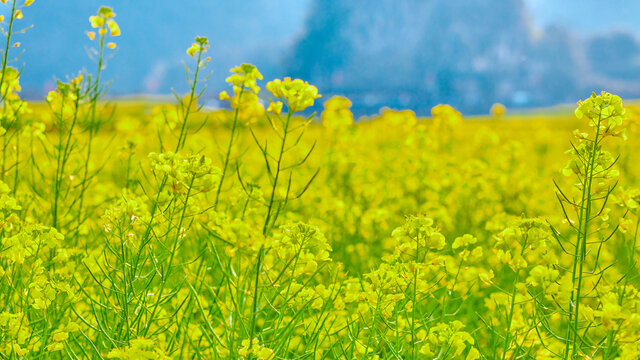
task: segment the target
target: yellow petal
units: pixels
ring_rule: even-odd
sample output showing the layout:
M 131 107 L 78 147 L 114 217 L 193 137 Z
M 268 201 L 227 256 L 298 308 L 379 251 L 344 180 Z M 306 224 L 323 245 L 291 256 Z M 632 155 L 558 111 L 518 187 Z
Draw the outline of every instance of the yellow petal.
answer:
M 107 21 L 107 26 L 108 26 L 110 30 L 111 36 L 118 36 L 121 34 L 120 29 L 118 25 L 115 21 L 110 19 L 110 20 Z
M 89 20 L 93 28 L 98 28 L 104 25 L 104 20 L 102 17 L 96 16 L 90 16 Z

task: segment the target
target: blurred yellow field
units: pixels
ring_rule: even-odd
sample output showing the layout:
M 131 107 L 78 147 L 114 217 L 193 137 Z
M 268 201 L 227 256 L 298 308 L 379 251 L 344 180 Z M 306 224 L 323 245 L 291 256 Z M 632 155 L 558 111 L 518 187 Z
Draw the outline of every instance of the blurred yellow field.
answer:
M 231 70 L 227 87 L 214 92 L 230 109 L 212 110 L 202 107 L 210 44 L 201 36 L 187 49 L 189 91 L 170 104 L 139 100 L 109 101 L 100 75 L 103 61 L 120 33 L 113 10 L 103 6 L 87 25 L 98 55 L 96 73 L 83 72 L 58 85 L 43 102 L 28 103 L 20 99 L 19 71 L 2 61 L 2 156 L 0 163 L 0 357 L 4 359 L 506 359 L 640 359 L 640 304 L 637 239 L 640 210 L 640 109 L 609 93 L 587 95 L 574 108 L 515 114 L 496 104 L 489 115 L 467 118 L 448 105 L 434 106 L 431 117 L 419 118 L 410 110 L 381 109 L 380 114 L 355 120 L 346 97 L 322 98 L 322 90 L 300 79 L 263 80 L 259 69 L 245 63 Z M 18 21 L 23 15 L 14 10 L 5 21 Z M 309 114 L 309 108 L 323 103 L 320 114 Z

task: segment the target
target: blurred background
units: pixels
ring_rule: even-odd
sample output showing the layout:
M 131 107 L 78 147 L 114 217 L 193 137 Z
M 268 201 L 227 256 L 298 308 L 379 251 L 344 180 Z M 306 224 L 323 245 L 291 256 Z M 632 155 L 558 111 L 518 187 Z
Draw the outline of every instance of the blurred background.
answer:
M 243 62 L 254 63 L 268 79 L 286 76 L 299 77 L 317 86 L 325 99 L 334 94 L 347 95 L 354 103 L 354 112 L 359 115 L 377 113 L 380 107 L 411 108 L 419 114 L 428 114 L 431 107 L 439 103 L 451 104 L 465 114 L 487 114 L 492 103 L 501 102 L 509 108 L 523 109 L 575 102 L 595 91 L 607 90 L 627 98 L 640 98 L 640 1 L 628 0 L 377 0 L 180 0 L 38 0 L 25 10 L 21 26 L 33 24 L 33 28 L 15 37 L 25 51 L 16 64 L 24 66 L 22 81 L 24 97 L 32 100 L 43 99 L 47 91 L 55 87 L 55 79 L 64 79 L 84 68 L 94 73 L 95 64 L 87 57 L 87 47 L 93 45 L 84 33 L 91 28 L 88 19 L 102 4 L 113 7 L 122 32 L 113 58 L 108 61 L 106 78 L 112 80 L 109 90 L 111 96 L 127 96 L 139 94 L 166 95 L 187 90 L 183 62 L 190 60 L 185 51 L 197 34 L 209 37 L 212 75 L 208 83 L 208 103 L 215 108 L 218 91 L 229 89 L 224 82 L 230 68 Z

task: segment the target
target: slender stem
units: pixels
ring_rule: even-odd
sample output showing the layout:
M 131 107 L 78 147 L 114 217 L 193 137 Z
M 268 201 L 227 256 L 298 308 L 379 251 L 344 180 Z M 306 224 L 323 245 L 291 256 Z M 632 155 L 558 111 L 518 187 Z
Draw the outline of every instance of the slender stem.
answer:
M 237 127 L 238 118 L 241 101 L 242 96 L 244 92 L 244 82 L 241 87 L 241 90 L 238 96 L 238 100 L 235 111 L 234 116 L 230 137 L 225 159 L 219 184 L 216 194 L 214 205 L 214 210 L 216 210 L 218 205 L 220 195 L 228 168 L 232 147 L 234 140 Z
M 131 167 L 131 163 L 133 152 L 133 145 L 129 144 L 129 149 L 128 147 L 129 152 L 128 155 L 126 172 L 125 181 L 125 188 L 128 189 L 129 187 Z
M 505 343 L 503 349 L 502 360 L 506 359 L 506 353 L 511 342 L 511 329 L 515 307 L 515 303 L 517 292 L 517 285 L 520 280 L 520 269 L 515 269 L 515 279 L 514 279 L 509 312 L 507 319 L 507 331 L 505 335 Z M 528 236 L 524 236 L 522 246 L 521 245 L 520 257 L 524 256 L 524 251 L 526 248 Z
M 283 135 L 280 149 L 276 167 L 276 171 L 272 188 L 270 199 L 263 229 L 263 237 L 266 239 L 269 229 L 269 225 L 272 220 L 272 212 L 279 178 L 281 171 L 282 161 L 290 123 L 293 112 L 289 110 L 283 129 Z M 262 245 L 259 251 L 256 267 L 255 282 L 253 296 L 252 315 L 250 333 L 250 339 L 253 339 L 257 315 L 259 311 L 259 282 L 263 259 L 265 251 L 264 249 L 264 245 Z
M 62 94 L 63 97 L 61 103 L 59 118 L 59 131 L 58 152 L 56 173 L 54 185 L 54 197 L 53 218 L 52 222 L 55 229 L 58 225 L 58 214 L 60 193 L 62 181 L 64 174 L 64 172 L 70 151 L 71 138 L 73 133 L 73 130 L 77 121 L 79 104 L 79 91 L 75 92 L 74 113 L 72 121 L 66 134 L 66 139 L 64 142 L 64 150 L 63 147 L 63 139 L 64 117 L 64 98 L 66 95 Z
M 629 281 L 629 275 L 635 267 L 635 253 L 639 228 L 640 224 L 640 215 L 636 221 L 636 226 L 631 250 L 629 255 L 628 272 L 624 279 L 624 284 L 621 291 L 618 301 L 618 305 L 622 307 L 626 293 L 626 289 L 628 285 Z M 607 344 L 605 352 L 603 355 L 603 359 L 605 360 L 609 359 L 612 354 L 614 338 L 614 331 L 610 330 L 607 337 Z
M 183 119 L 177 145 L 175 151 L 177 152 L 182 149 L 186 141 L 186 135 L 187 137 L 186 128 L 187 120 L 190 114 L 191 108 L 193 106 L 193 102 L 195 98 L 195 93 L 197 82 L 198 76 L 201 66 L 201 61 L 203 50 L 198 51 L 198 57 L 196 67 L 194 74 L 194 79 L 191 86 L 188 105 L 185 110 L 184 104 L 182 104 L 183 112 Z
M 158 203 L 161 195 L 169 179 L 167 174 L 165 174 L 162 179 L 156 193 L 155 200 L 153 201 L 148 223 L 145 229 L 144 235 L 142 238 L 141 245 L 146 244 L 148 239 L 152 232 L 153 224 L 158 207 Z M 180 148 L 181 142 L 183 146 L 186 141 L 186 132 L 183 137 L 183 133 L 190 113 L 186 111 L 182 120 L 180 137 L 176 148 L 176 153 Z M 194 94 L 198 79 L 197 75 L 199 70 L 202 51 L 199 52 L 199 53 L 197 66 L 194 79 L 191 85 L 191 94 Z M 190 104 L 189 108 L 192 106 Z M 190 97 L 193 98 L 193 95 Z M 182 142 L 180 141 L 181 138 Z
M 195 181 L 195 173 L 191 179 L 187 191 L 184 204 L 181 213 L 179 221 L 177 225 L 176 235 L 173 241 L 169 258 L 167 264 L 167 270 L 161 274 L 161 282 L 160 287 L 154 307 L 148 319 L 147 325 L 143 331 L 143 335 L 146 335 L 152 324 L 159 305 L 161 302 L 166 283 L 171 273 L 174 258 L 176 254 L 181 232 L 183 222 L 185 217 L 189 199 L 194 181 Z
M 517 285 L 519 281 L 519 270 L 514 271 L 516 275 L 515 277 L 514 284 L 511 296 L 510 309 L 507 318 L 507 327 L 505 337 L 505 342 L 503 347 L 502 360 L 504 360 L 511 341 L 511 329 L 513 317 L 515 309 L 515 303 L 517 292 Z
M 583 275 L 583 269 L 586 256 L 586 250 L 588 233 L 588 229 L 590 221 L 592 196 L 591 192 L 594 168 L 600 139 L 600 126 L 602 118 L 602 111 L 599 111 L 595 137 L 593 144 L 593 148 L 585 165 L 585 178 L 583 183 L 582 196 L 580 207 L 579 224 L 578 235 L 576 241 L 576 252 L 574 256 L 573 271 L 572 275 L 573 281 L 573 285 L 569 307 L 569 324 L 567 341 L 565 349 L 565 359 L 575 356 L 579 350 L 578 340 L 580 300 Z M 573 344 L 571 352 L 569 354 L 569 346 L 571 342 Z
M 417 337 L 415 326 L 416 321 L 417 293 L 418 267 L 419 258 L 420 242 L 419 244 L 420 233 L 416 233 L 416 238 L 415 266 L 414 273 L 413 282 L 412 305 L 412 317 L 411 326 L 412 348 L 412 359 L 416 359 L 417 355 L 416 351 Z
M 16 132 L 16 156 L 15 167 L 14 178 L 13 195 L 15 197 L 18 185 L 19 174 L 20 150 L 20 136 L 19 129 L 17 129 Z
M 4 84 L 4 80 L 5 78 L 8 61 L 9 50 L 11 46 L 11 42 L 12 30 L 15 18 L 15 12 L 17 0 L 13 0 L 12 7 L 7 35 L 7 40 L 5 45 L 5 49 L 3 54 L 2 65 L 2 73 L 0 76 L 0 84 Z M 3 92 L 0 96 L 1 96 L 0 101 L 4 99 L 9 87 L 7 86 L 6 92 Z
M 276 171 L 273 184 L 267 213 L 263 229 L 263 235 L 266 236 L 268 232 L 269 228 L 269 224 L 272 220 L 273 213 L 273 208 L 279 177 L 281 173 L 282 160 L 285 148 L 288 132 L 290 121 L 293 113 L 290 111 L 287 116 L 287 118 L 283 130 L 283 136 L 280 150 L 277 162 Z
M 0 86 L 4 85 L 4 83 L 8 61 L 9 50 L 11 46 L 11 40 L 13 24 L 15 19 L 15 11 L 17 0 L 13 0 L 12 7 L 7 35 L 7 40 L 6 42 L 2 60 L 2 72 L 0 76 Z M 0 179 L 5 180 L 5 160 L 7 136 L 4 141 L 2 167 L 0 171 Z M 9 84 L 6 84 L 5 89 L 0 95 L 0 101 L 3 101 L 9 91 Z M 6 109 L 7 104 L 5 100 L 2 107 Z M 10 129 L 6 129 L 7 131 Z
M 461 269 L 464 265 L 465 260 L 461 258 L 460 262 L 457 269 L 451 289 L 446 291 L 448 292 L 443 296 L 443 299 L 441 321 L 444 322 L 447 315 L 448 296 L 446 295 L 452 295 L 455 290 L 456 285 L 460 274 Z
M 84 196 L 88 186 L 88 181 L 90 160 L 92 152 L 92 145 L 95 133 L 97 132 L 99 126 L 96 120 L 97 103 L 100 95 L 100 83 L 103 67 L 105 39 L 106 35 L 101 35 L 100 39 L 98 65 L 97 69 L 96 80 L 92 87 L 93 91 L 90 100 L 91 108 L 90 108 L 89 131 L 89 137 L 87 145 L 87 151 L 85 160 L 80 192 L 79 199 L 77 222 L 79 227 L 83 217 L 81 216 L 84 203 Z

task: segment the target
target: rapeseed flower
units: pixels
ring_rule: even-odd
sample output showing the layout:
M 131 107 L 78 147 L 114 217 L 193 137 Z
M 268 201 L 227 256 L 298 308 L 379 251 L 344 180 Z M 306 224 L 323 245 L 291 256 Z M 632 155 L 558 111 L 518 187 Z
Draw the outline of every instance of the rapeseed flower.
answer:
M 278 79 L 268 82 L 266 86 L 267 90 L 271 92 L 274 97 L 283 101 L 291 112 L 301 111 L 314 104 L 314 100 L 321 97 L 316 87 L 311 85 L 307 82 L 300 79 L 293 79 L 286 77 L 282 80 Z

